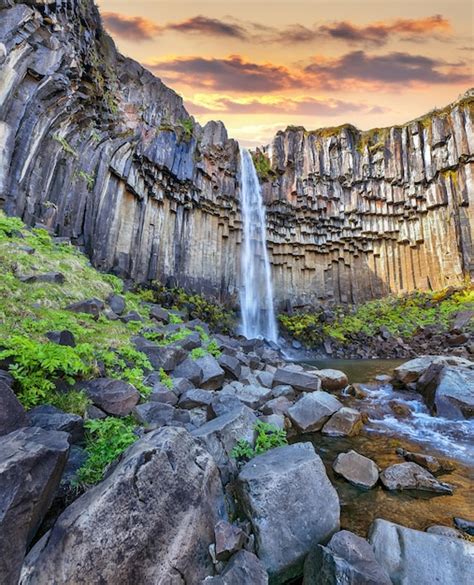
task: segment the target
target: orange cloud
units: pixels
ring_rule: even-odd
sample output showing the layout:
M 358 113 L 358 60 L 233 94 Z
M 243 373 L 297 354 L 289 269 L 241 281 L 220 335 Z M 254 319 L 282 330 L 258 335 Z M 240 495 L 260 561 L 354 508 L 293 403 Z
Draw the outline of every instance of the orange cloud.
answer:
M 148 19 L 140 17 L 131 17 L 112 12 L 103 12 L 102 17 L 106 29 L 110 32 L 128 40 L 139 41 L 137 42 L 152 40 L 155 36 L 161 32 L 161 28 L 152 21 Z

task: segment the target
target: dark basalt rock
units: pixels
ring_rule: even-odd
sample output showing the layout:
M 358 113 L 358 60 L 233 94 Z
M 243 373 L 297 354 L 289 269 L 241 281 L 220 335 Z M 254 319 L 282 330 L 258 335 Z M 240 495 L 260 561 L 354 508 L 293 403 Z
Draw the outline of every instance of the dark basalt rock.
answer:
M 10 387 L 0 379 L 0 435 L 6 435 L 20 428 L 28 425 L 28 420 L 24 408 Z
M 106 378 L 99 378 L 79 385 L 79 388 L 84 389 L 93 403 L 107 413 L 118 416 L 125 416 L 129 414 L 140 399 L 140 394 L 131 384 L 118 380 Z
M 73 312 L 78 313 L 85 313 L 93 316 L 94 317 L 98 317 L 100 313 L 104 310 L 105 306 L 103 302 L 98 299 L 88 299 L 90 300 L 79 301 L 67 306 L 66 309 Z
M 77 443 L 82 441 L 84 437 L 84 432 L 83 419 L 77 415 L 63 412 L 55 407 L 48 405 L 44 405 L 33 408 L 29 411 L 27 416 L 31 426 L 39 427 L 45 430 L 65 431 L 69 435 L 68 439 L 71 444 Z

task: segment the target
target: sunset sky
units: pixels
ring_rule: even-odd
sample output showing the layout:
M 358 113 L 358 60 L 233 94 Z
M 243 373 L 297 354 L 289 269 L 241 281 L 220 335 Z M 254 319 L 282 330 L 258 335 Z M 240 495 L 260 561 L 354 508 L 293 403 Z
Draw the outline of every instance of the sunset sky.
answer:
M 304 2 L 288 0 L 216 0 L 212 1 L 156 0 L 99 0 L 105 26 L 123 53 L 138 60 L 184 97 L 188 111 L 202 123 L 212 119 L 223 119 L 231 136 L 248 146 L 265 145 L 277 130 L 290 125 L 301 125 L 311 129 L 350 122 L 362 129 L 401 123 L 447 104 L 474 84 L 473 35 L 473 0 L 398 0 L 394 3 L 383 0 L 313 0 Z

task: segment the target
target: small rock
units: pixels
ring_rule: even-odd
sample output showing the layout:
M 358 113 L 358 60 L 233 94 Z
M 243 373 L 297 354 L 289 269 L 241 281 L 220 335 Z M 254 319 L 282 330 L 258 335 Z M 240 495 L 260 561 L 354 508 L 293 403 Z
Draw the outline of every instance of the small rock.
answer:
M 84 437 L 84 432 L 83 419 L 79 416 L 74 414 L 66 413 L 51 405 L 42 405 L 34 408 L 29 411 L 27 416 L 31 426 L 53 431 L 62 431 L 68 433 L 68 439 L 71 444 L 77 443 L 82 441 Z
M 106 378 L 99 378 L 80 385 L 85 391 L 94 404 L 100 408 L 105 412 L 117 416 L 125 416 L 131 413 L 133 409 L 140 399 L 140 395 L 134 386 L 124 381 Z
M 150 317 L 156 320 L 163 322 L 163 323 L 168 324 L 170 320 L 169 313 L 165 309 L 158 305 L 150 305 Z
M 124 297 L 120 295 L 114 294 L 108 298 L 108 303 L 112 311 L 117 315 L 122 315 L 125 310 L 126 306 L 126 302 Z
M 272 389 L 272 397 L 277 398 L 281 396 L 285 396 L 288 400 L 294 400 L 296 396 L 295 391 L 292 386 L 288 385 L 277 385 L 279 386 L 274 386 Z
M 133 413 L 139 423 L 146 425 L 152 425 L 156 428 L 167 425 L 169 423 L 174 419 L 176 411 L 173 407 L 167 404 L 156 402 L 148 402 L 146 403 L 137 405 L 133 410 Z
M 454 523 L 457 528 L 470 535 L 470 536 L 474 536 L 474 521 L 465 519 L 459 517 L 455 517 L 454 519 Z
M 256 375 L 257 380 L 260 385 L 268 388 L 272 388 L 273 382 L 274 374 L 271 373 L 267 371 L 259 371 Z
M 368 392 L 364 389 L 363 389 L 361 384 L 357 383 L 352 383 L 348 388 L 347 393 L 352 396 L 353 396 L 358 399 L 363 399 L 367 397 L 368 396 Z
M 46 337 L 52 342 L 64 346 L 75 347 L 76 345 L 75 338 L 72 332 L 66 330 L 61 331 L 51 331 L 46 333 Z
M 322 369 L 315 372 L 316 375 L 321 379 L 322 389 L 331 392 L 341 390 L 348 385 L 348 378 L 344 372 L 332 369 Z
M 341 437 L 344 436 L 354 436 L 360 433 L 363 427 L 363 419 L 361 413 L 353 408 L 343 407 L 332 416 L 322 429 L 322 433 L 329 436 Z
M 191 384 L 199 386 L 201 383 L 203 374 L 202 369 L 196 362 L 190 358 L 186 358 L 173 369 L 173 378 L 182 378 L 188 380 Z
M 208 390 L 217 390 L 221 388 L 224 381 L 225 373 L 215 358 L 210 354 L 196 360 L 197 366 L 201 369 L 202 373 L 201 381 L 199 385 L 202 388 Z
M 125 315 L 121 317 L 121 321 L 125 323 L 134 322 L 142 322 L 143 320 L 142 316 L 136 311 L 130 311 Z
M 221 575 L 206 578 L 202 583 L 205 585 L 268 585 L 268 575 L 262 563 L 255 554 L 247 551 L 240 551 L 230 559 Z
M 301 392 L 312 392 L 320 390 L 321 386 L 321 381 L 317 376 L 306 373 L 302 371 L 298 371 L 291 367 L 287 366 L 284 368 L 278 368 L 274 375 L 273 382 L 273 387 L 280 385 L 289 385 Z
M 429 471 L 430 473 L 435 474 L 453 471 L 455 467 L 450 461 L 438 459 L 432 456 L 419 453 L 409 452 L 401 448 L 400 448 L 395 451 L 407 461 L 416 463 Z
M 342 404 L 332 395 L 322 391 L 317 391 L 309 394 L 304 394 L 292 407 L 288 409 L 288 416 L 300 432 L 304 433 L 313 432 L 320 430 L 329 418 L 338 410 L 342 408 Z
M 226 394 L 221 391 L 215 395 L 211 404 L 210 407 L 211 412 L 214 417 L 218 417 L 227 413 L 233 410 L 240 408 L 244 404 L 233 394 Z
M 178 407 L 186 409 L 191 409 L 196 407 L 205 406 L 209 406 L 212 402 L 214 398 L 215 394 L 213 391 L 204 390 L 200 389 L 191 389 L 184 392 L 180 397 Z
M 238 387 L 234 388 L 232 393 L 243 403 L 254 410 L 259 408 L 271 397 L 271 389 L 256 385 L 239 385 Z
M 95 406 L 96 405 L 91 404 L 86 407 L 86 417 L 85 415 L 86 420 L 101 420 L 107 417 L 107 414 L 102 410 Z
M 77 313 L 83 313 L 91 315 L 94 317 L 99 317 L 100 312 L 104 310 L 105 306 L 103 302 L 95 298 L 87 300 L 80 301 L 67 306 L 65 309 Z
M 152 366 L 155 370 L 159 370 L 162 368 L 167 372 L 175 370 L 177 366 L 183 362 L 188 353 L 179 346 L 172 345 L 166 346 L 160 346 L 142 337 L 134 337 L 133 341 L 137 349 L 145 354 L 148 358 Z M 175 377 L 187 377 L 178 375 Z
M 426 533 L 435 534 L 447 537 L 448 538 L 461 539 L 465 538 L 462 532 L 454 528 L 446 526 L 440 525 L 432 525 L 426 529 Z
M 377 483 L 379 476 L 379 471 L 377 465 L 370 459 L 352 450 L 346 453 L 340 453 L 337 457 L 333 465 L 334 471 L 355 486 L 370 489 Z
M 159 402 L 171 405 L 172 407 L 178 403 L 178 396 L 173 391 L 169 389 L 161 383 L 158 383 L 153 386 L 153 390 L 148 399 L 151 402 Z
M 380 475 L 381 482 L 387 490 L 418 490 L 452 495 L 453 491 L 453 487 L 448 484 L 440 482 L 430 473 L 418 464 L 410 462 L 393 465 L 385 469 Z
M 239 550 L 242 549 L 247 539 L 246 534 L 238 527 L 224 520 L 220 520 L 215 527 L 215 551 L 217 560 L 222 561 L 228 560 L 231 556 Z
M 285 415 L 288 413 L 288 409 L 293 405 L 286 397 L 282 396 L 281 397 L 273 399 L 264 404 L 261 410 L 263 414 L 267 415 L 271 415 L 275 414 L 280 415 Z
M 221 368 L 223 368 L 227 375 L 231 376 L 233 379 L 238 380 L 241 374 L 241 365 L 238 359 L 227 354 L 223 354 L 219 357 L 218 362 Z
M 409 406 L 406 404 L 400 401 L 396 400 L 391 400 L 388 402 L 389 406 L 394 413 L 395 414 L 402 417 L 407 417 L 411 416 L 412 412 Z

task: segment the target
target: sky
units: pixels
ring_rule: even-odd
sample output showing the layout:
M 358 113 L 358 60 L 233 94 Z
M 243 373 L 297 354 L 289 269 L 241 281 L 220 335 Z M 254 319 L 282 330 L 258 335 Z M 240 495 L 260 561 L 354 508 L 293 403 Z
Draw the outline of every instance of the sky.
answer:
M 98 0 L 106 30 L 111 34 L 122 53 L 140 62 L 181 95 L 189 112 L 202 124 L 209 120 L 223 120 L 231 136 L 246 146 L 266 145 L 275 133 L 289 125 L 305 126 L 308 130 L 351 123 L 363 130 L 403 123 L 451 102 L 474 84 L 474 2 L 470 0 L 331 0 L 238 0 L 216 0 L 199 2 L 195 0 Z

